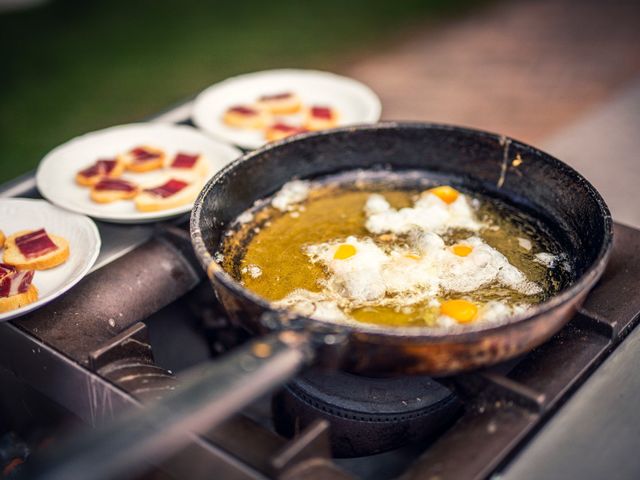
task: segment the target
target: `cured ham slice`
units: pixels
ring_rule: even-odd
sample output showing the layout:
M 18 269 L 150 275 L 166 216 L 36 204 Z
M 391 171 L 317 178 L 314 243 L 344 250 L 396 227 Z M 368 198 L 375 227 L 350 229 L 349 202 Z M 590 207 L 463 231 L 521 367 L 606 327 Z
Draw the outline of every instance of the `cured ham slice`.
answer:
M 14 240 L 19 251 L 25 258 L 30 259 L 40 257 L 58 249 L 58 247 L 48 235 L 44 229 L 40 229 L 17 237 Z
M 228 112 L 236 114 L 243 116 L 256 116 L 259 114 L 259 110 L 249 107 L 240 105 L 238 106 L 234 106 L 230 108 L 229 108 Z
M 91 166 L 82 170 L 77 173 L 76 178 L 77 183 L 84 186 L 91 186 L 98 182 L 101 178 L 108 177 L 118 177 L 124 169 L 124 165 L 116 159 L 100 159 Z
M 267 140 L 272 141 L 281 139 L 294 134 L 303 133 L 309 131 L 304 127 L 294 126 L 283 123 L 276 123 L 268 128 L 265 135 Z
M 170 166 L 171 168 L 186 169 L 192 169 L 200 158 L 199 154 L 192 155 L 184 153 L 177 153 L 172 162 Z
M 138 187 L 133 183 L 123 179 L 116 179 L 104 178 L 94 185 L 91 191 L 90 198 L 96 202 L 101 203 L 109 203 L 114 201 L 133 198 L 138 192 Z
M 103 176 L 107 176 L 113 171 L 117 164 L 117 159 L 101 159 L 103 160 L 98 160 L 95 164 L 79 172 L 79 174 L 85 177 L 91 177 L 99 175 Z
M 269 120 L 269 116 L 266 111 L 246 105 L 234 105 L 226 110 L 223 116 L 223 122 L 232 127 L 257 129 L 264 128 Z
M 142 145 L 133 148 L 123 155 L 119 156 L 119 158 L 125 165 L 128 170 L 139 172 L 144 172 L 160 168 L 163 166 L 165 159 L 165 154 L 163 150 L 146 145 Z
M 310 130 L 317 130 L 331 128 L 336 126 L 338 122 L 338 112 L 330 107 L 316 105 L 310 107 L 307 112 L 306 127 Z
M 162 155 L 162 152 L 143 147 L 136 147 L 129 152 L 135 162 L 142 162 L 158 158 Z
M 328 119 L 326 120 L 333 118 L 333 114 L 332 110 L 328 107 L 322 107 L 316 106 L 311 108 L 311 115 L 313 118 L 324 119 Z
M 188 186 L 188 182 L 176 179 L 170 179 L 164 184 L 160 186 L 150 189 L 146 189 L 143 191 L 162 198 L 166 198 L 176 194 Z
M 291 92 L 284 92 L 282 93 L 275 94 L 269 95 L 264 95 L 259 98 L 259 101 L 271 101 L 288 99 L 292 98 L 294 94 Z
M 169 166 L 172 178 L 186 179 L 190 181 L 195 180 L 199 177 L 206 177 L 209 171 L 209 166 L 204 156 L 200 154 L 191 154 L 182 152 L 178 152 L 173 158 Z
M 302 102 L 298 95 L 292 92 L 281 92 L 273 94 L 265 95 L 259 97 L 257 104 L 258 107 L 276 115 L 285 115 L 298 113 L 302 107 Z
M 94 189 L 98 191 L 113 191 L 132 192 L 136 190 L 136 185 L 131 182 L 125 180 L 117 179 L 103 179 L 95 185 Z
M 3 263 L 0 263 L 0 297 L 4 298 L 20 294 L 27 292 L 31 284 L 34 274 L 34 270 L 17 270 L 14 266 Z
M 170 178 L 162 184 L 152 188 L 144 189 L 135 199 L 135 204 L 137 209 L 145 212 L 163 210 L 179 207 L 193 202 L 198 194 L 202 183 L 201 179 L 196 178 L 191 181 L 175 178 Z

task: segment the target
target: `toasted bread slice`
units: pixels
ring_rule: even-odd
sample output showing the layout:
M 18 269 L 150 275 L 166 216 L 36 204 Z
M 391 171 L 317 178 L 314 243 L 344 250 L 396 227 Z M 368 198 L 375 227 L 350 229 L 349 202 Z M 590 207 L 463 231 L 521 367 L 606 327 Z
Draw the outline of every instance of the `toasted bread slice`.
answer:
M 124 154 L 118 156 L 118 159 L 123 162 L 127 170 L 140 173 L 162 168 L 164 166 L 166 155 L 164 151 L 158 148 L 147 145 L 144 145 L 133 148 Z
M 338 125 L 339 118 L 339 114 L 334 108 L 323 106 L 312 106 L 306 110 L 306 116 L 305 127 L 309 130 L 320 130 L 332 128 Z
M 54 235 L 47 232 L 48 236 L 51 240 L 58 248 L 50 252 L 34 258 L 28 258 L 23 255 L 17 245 L 15 239 L 33 231 L 29 230 L 23 230 L 15 233 L 6 238 L 3 258 L 3 262 L 13 266 L 20 270 L 43 270 L 55 267 L 65 262 L 69 257 L 70 253 L 69 242 L 61 236 Z
M 121 200 L 126 200 L 134 198 L 138 194 L 139 190 L 138 186 L 133 183 L 123 179 L 103 179 L 92 187 L 90 194 L 90 198 L 97 203 L 109 203 Z
M 262 129 L 270 122 L 270 115 L 266 112 L 256 107 L 243 105 L 236 105 L 228 109 L 223 116 L 223 121 L 228 125 L 234 127 L 252 129 Z
M 134 201 L 137 209 L 144 212 L 156 211 L 170 209 L 189 204 L 195 200 L 200 190 L 202 183 L 198 179 L 189 183 L 186 179 L 172 179 L 168 182 L 175 181 L 188 183 L 182 189 L 175 193 L 164 197 L 153 193 L 153 189 L 144 190 L 136 197 Z
M 280 115 L 294 114 L 299 112 L 302 107 L 302 103 L 300 97 L 296 94 L 292 92 L 283 92 L 281 93 L 261 96 L 256 103 L 257 107 L 273 114 Z
M 125 166 L 123 162 L 120 159 L 116 158 L 114 159 L 101 159 L 95 162 L 93 165 L 82 170 L 77 173 L 75 179 L 78 184 L 82 186 L 92 186 L 99 182 L 103 178 L 117 178 L 123 173 Z
M 24 306 L 34 302 L 38 299 L 38 290 L 32 283 L 27 290 L 23 293 L 18 294 L 5 297 L 0 297 L 0 313 L 4 313 Z

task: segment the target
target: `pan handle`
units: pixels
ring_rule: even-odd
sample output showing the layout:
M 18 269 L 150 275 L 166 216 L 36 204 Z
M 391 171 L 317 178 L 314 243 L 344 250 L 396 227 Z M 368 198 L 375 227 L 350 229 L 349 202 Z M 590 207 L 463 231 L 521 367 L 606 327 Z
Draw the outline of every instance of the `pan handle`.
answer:
M 51 480 L 66 480 L 72 478 L 97 479 L 129 478 L 137 468 L 145 467 L 144 461 L 162 459 L 194 439 L 194 434 L 214 427 L 259 397 L 286 382 L 315 358 L 315 349 L 310 334 L 302 331 L 281 331 L 249 342 L 216 361 L 195 367 L 185 374 L 177 391 L 164 399 L 118 417 L 104 425 L 84 432 L 71 438 L 33 466 L 35 470 L 27 477 Z

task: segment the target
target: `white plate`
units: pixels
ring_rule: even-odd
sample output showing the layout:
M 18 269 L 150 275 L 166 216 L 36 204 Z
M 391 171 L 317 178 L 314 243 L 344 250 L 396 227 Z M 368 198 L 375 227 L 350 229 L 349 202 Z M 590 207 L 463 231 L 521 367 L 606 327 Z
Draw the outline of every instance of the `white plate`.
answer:
M 241 154 L 239 150 L 210 138 L 192 127 L 157 123 L 140 123 L 113 127 L 79 136 L 59 146 L 47 154 L 39 165 L 36 176 L 37 186 L 43 196 L 58 206 L 102 220 L 119 223 L 141 223 L 161 220 L 191 211 L 192 203 L 177 208 L 153 212 L 139 212 L 132 201 L 123 200 L 107 204 L 98 204 L 89 198 L 89 188 L 76 185 L 75 174 L 100 158 L 111 158 L 138 145 L 146 144 L 163 149 L 169 157 L 180 151 L 203 154 L 209 162 L 209 175 L 214 174 Z M 126 172 L 123 177 L 141 184 L 151 184 L 162 181 L 166 176 L 166 172 L 159 170 L 139 174 Z
M 97 227 L 90 218 L 58 208 L 42 200 L 10 198 L 0 200 L 0 228 L 7 236 L 21 230 L 32 230 L 45 228 L 47 232 L 61 236 L 70 242 L 70 256 L 66 262 L 49 270 L 36 270 L 32 283 L 38 288 L 38 300 L 21 308 L 0 314 L 0 321 L 6 321 L 36 309 L 58 297 L 71 288 L 87 274 L 97 259 L 100 250 L 101 240 Z
M 283 69 L 259 72 L 237 76 L 213 85 L 205 90 L 196 98 L 192 114 L 192 121 L 204 131 L 219 139 L 241 147 L 250 149 L 257 148 L 266 143 L 263 132 L 230 127 L 222 122 L 222 117 L 227 109 L 233 105 L 254 103 L 261 95 L 275 94 L 285 91 L 297 92 L 305 105 L 319 104 L 328 105 L 338 110 L 340 114 L 339 126 L 366 123 L 376 123 L 381 117 L 381 104 L 379 98 L 370 88 L 359 82 L 349 78 L 326 72 L 307 70 Z

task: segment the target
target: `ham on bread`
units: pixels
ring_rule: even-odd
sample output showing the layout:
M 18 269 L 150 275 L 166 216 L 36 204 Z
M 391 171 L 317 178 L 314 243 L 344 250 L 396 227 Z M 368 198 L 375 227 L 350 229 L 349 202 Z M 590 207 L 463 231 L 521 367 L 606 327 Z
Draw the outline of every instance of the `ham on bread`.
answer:
M 155 187 L 142 190 L 142 192 L 136 196 L 134 201 L 137 209 L 144 212 L 164 210 L 178 207 L 193 202 L 199 193 L 201 183 L 198 181 L 189 181 L 186 179 L 170 178 L 165 182 Z
M 162 168 L 165 162 L 165 158 L 166 156 L 163 150 L 147 145 L 142 145 L 133 148 L 124 154 L 123 154 L 118 157 L 123 163 L 128 170 L 135 172 L 145 172 L 157 169 Z
M 223 122 L 230 126 L 241 128 L 260 129 L 265 127 L 268 123 L 270 118 L 269 114 L 265 111 L 252 106 L 242 105 L 235 105 L 226 110 L 223 116 Z
M 139 190 L 138 186 L 132 182 L 122 179 L 111 179 L 107 178 L 101 180 L 91 188 L 90 197 L 93 201 L 100 203 L 110 203 L 115 201 L 134 198 L 137 194 Z
M 294 114 L 300 111 L 302 107 L 302 103 L 300 97 L 296 94 L 292 92 L 283 92 L 269 95 L 264 95 L 259 98 L 256 104 L 259 108 L 276 115 L 281 115 Z
M 308 132 L 309 130 L 304 127 L 294 126 L 279 122 L 272 125 L 265 131 L 265 136 L 268 141 L 273 141 L 285 138 L 292 135 L 300 133 Z
M 307 109 L 305 127 L 310 130 L 319 130 L 331 128 L 337 126 L 339 118 L 338 112 L 330 107 L 326 106 L 319 106 L 315 105 Z
M 206 160 L 203 155 L 178 152 L 171 160 L 168 166 L 171 172 L 171 176 L 182 177 L 186 174 L 189 175 L 194 175 L 200 177 L 206 177 L 209 171 Z
M 75 177 L 78 184 L 84 186 L 91 186 L 96 184 L 103 178 L 107 177 L 112 178 L 118 178 L 124 171 L 124 163 L 116 158 L 113 159 L 101 159 L 96 161 L 93 165 L 78 172 Z
M 5 242 L 5 249 L 3 257 L 3 262 L 12 266 L 20 270 L 42 270 L 52 268 L 65 262 L 68 258 L 70 253 L 69 242 L 62 237 L 47 233 L 45 229 L 27 230 L 18 232 L 8 237 Z
M 38 294 L 36 287 L 31 284 L 34 274 L 34 270 L 19 270 L 14 266 L 4 263 L 0 263 L 0 314 L 24 306 L 37 300 Z

